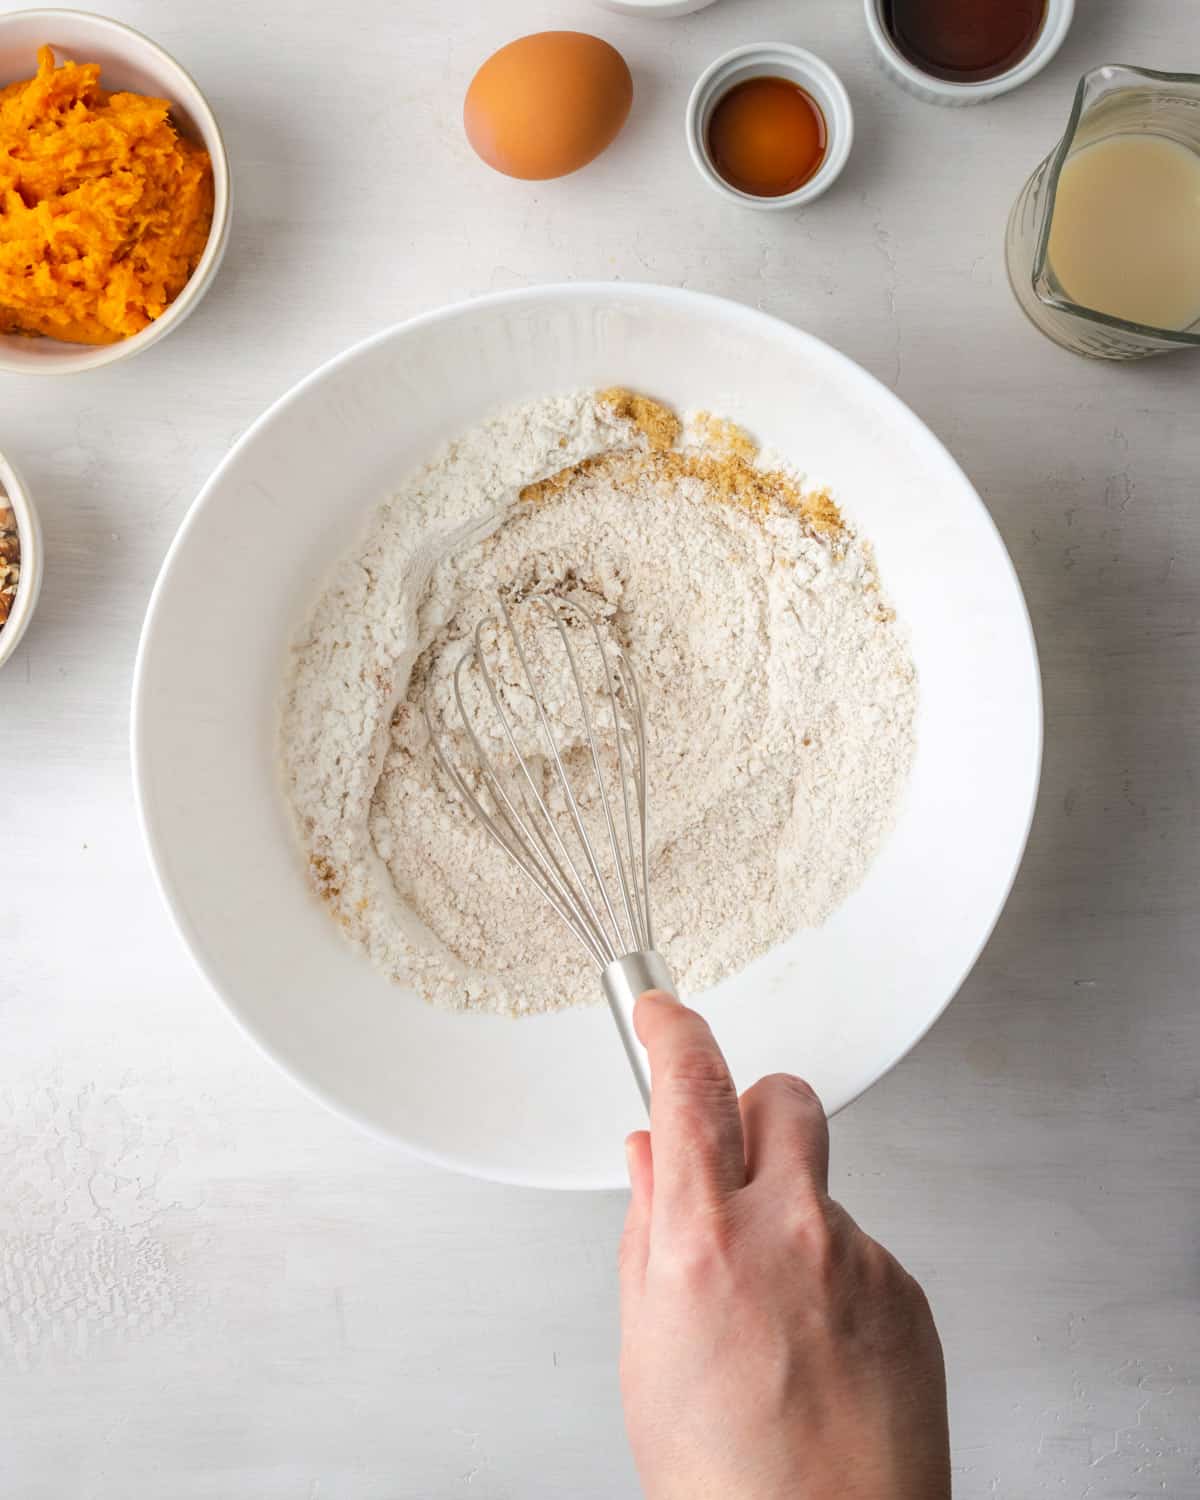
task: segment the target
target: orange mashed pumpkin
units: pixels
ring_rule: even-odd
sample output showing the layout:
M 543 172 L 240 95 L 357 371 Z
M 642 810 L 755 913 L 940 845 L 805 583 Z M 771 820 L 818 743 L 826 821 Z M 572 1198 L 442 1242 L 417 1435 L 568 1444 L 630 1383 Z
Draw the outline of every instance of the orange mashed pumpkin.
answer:
M 50 47 L 42 47 L 36 77 L 0 89 L 0 332 L 42 335 L 75 343 L 106 344 L 134 335 L 162 314 L 187 283 L 203 253 L 213 216 L 213 180 L 209 153 L 179 136 L 169 120 L 169 102 L 130 93 L 109 93 L 100 88 L 98 65 L 56 64 Z

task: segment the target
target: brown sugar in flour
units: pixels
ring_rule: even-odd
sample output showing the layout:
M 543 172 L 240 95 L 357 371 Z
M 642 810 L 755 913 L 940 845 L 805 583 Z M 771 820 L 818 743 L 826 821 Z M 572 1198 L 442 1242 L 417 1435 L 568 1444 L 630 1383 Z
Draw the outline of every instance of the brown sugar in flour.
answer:
M 902 631 L 882 596 L 870 547 L 845 523 L 829 493 L 807 489 L 797 474 L 758 466 L 752 439 L 724 419 L 701 413 L 684 427 L 668 408 L 623 389 L 547 399 L 505 412 L 452 444 L 375 514 L 365 538 L 324 589 L 296 644 L 280 729 L 285 786 L 315 885 L 348 935 L 388 976 L 439 1003 L 519 1015 L 600 998 L 594 969 L 463 806 L 436 761 L 419 707 L 424 698 L 453 750 L 462 748 L 448 681 L 474 627 L 502 592 L 514 599 L 547 592 L 583 602 L 632 661 L 647 703 L 651 820 L 651 882 L 659 944 L 686 992 L 710 986 L 802 927 L 818 925 L 858 886 L 892 823 L 913 755 L 917 683 Z M 572 732 L 566 697 L 549 709 L 568 746 Z M 517 685 L 497 639 L 497 669 L 507 692 Z

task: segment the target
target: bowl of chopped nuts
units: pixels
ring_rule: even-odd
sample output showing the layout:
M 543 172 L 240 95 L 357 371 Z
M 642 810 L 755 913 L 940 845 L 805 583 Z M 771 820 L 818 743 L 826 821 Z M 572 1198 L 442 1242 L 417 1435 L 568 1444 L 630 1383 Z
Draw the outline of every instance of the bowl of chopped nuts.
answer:
M 43 550 L 40 527 L 28 490 L 4 454 L 0 451 L 0 666 L 4 665 L 15 651 L 34 611 L 41 583 Z

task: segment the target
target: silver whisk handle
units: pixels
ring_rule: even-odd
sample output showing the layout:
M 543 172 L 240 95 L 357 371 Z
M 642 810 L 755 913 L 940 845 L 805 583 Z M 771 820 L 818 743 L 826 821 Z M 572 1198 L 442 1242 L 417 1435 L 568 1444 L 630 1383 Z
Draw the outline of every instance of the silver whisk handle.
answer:
M 601 983 L 647 1110 L 650 1102 L 650 1071 L 647 1053 L 637 1037 L 633 1025 L 633 1010 L 639 996 L 650 990 L 660 990 L 674 996 L 676 992 L 672 977 L 662 957 L 653 950 L 631 953 L 615 960 L 602 970 Z

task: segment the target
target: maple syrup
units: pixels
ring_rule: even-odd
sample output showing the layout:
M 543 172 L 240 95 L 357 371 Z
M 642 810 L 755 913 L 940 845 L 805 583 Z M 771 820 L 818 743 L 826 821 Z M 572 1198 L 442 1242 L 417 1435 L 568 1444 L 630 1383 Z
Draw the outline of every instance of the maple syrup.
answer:
M 954 82 L 981 82 L 1003 75 L 1022 61 L 1034 47 L 1046 15 L 1046 0 L 883 0 L 883 24 L 895 46 L 909 62 L 931 76 Z

